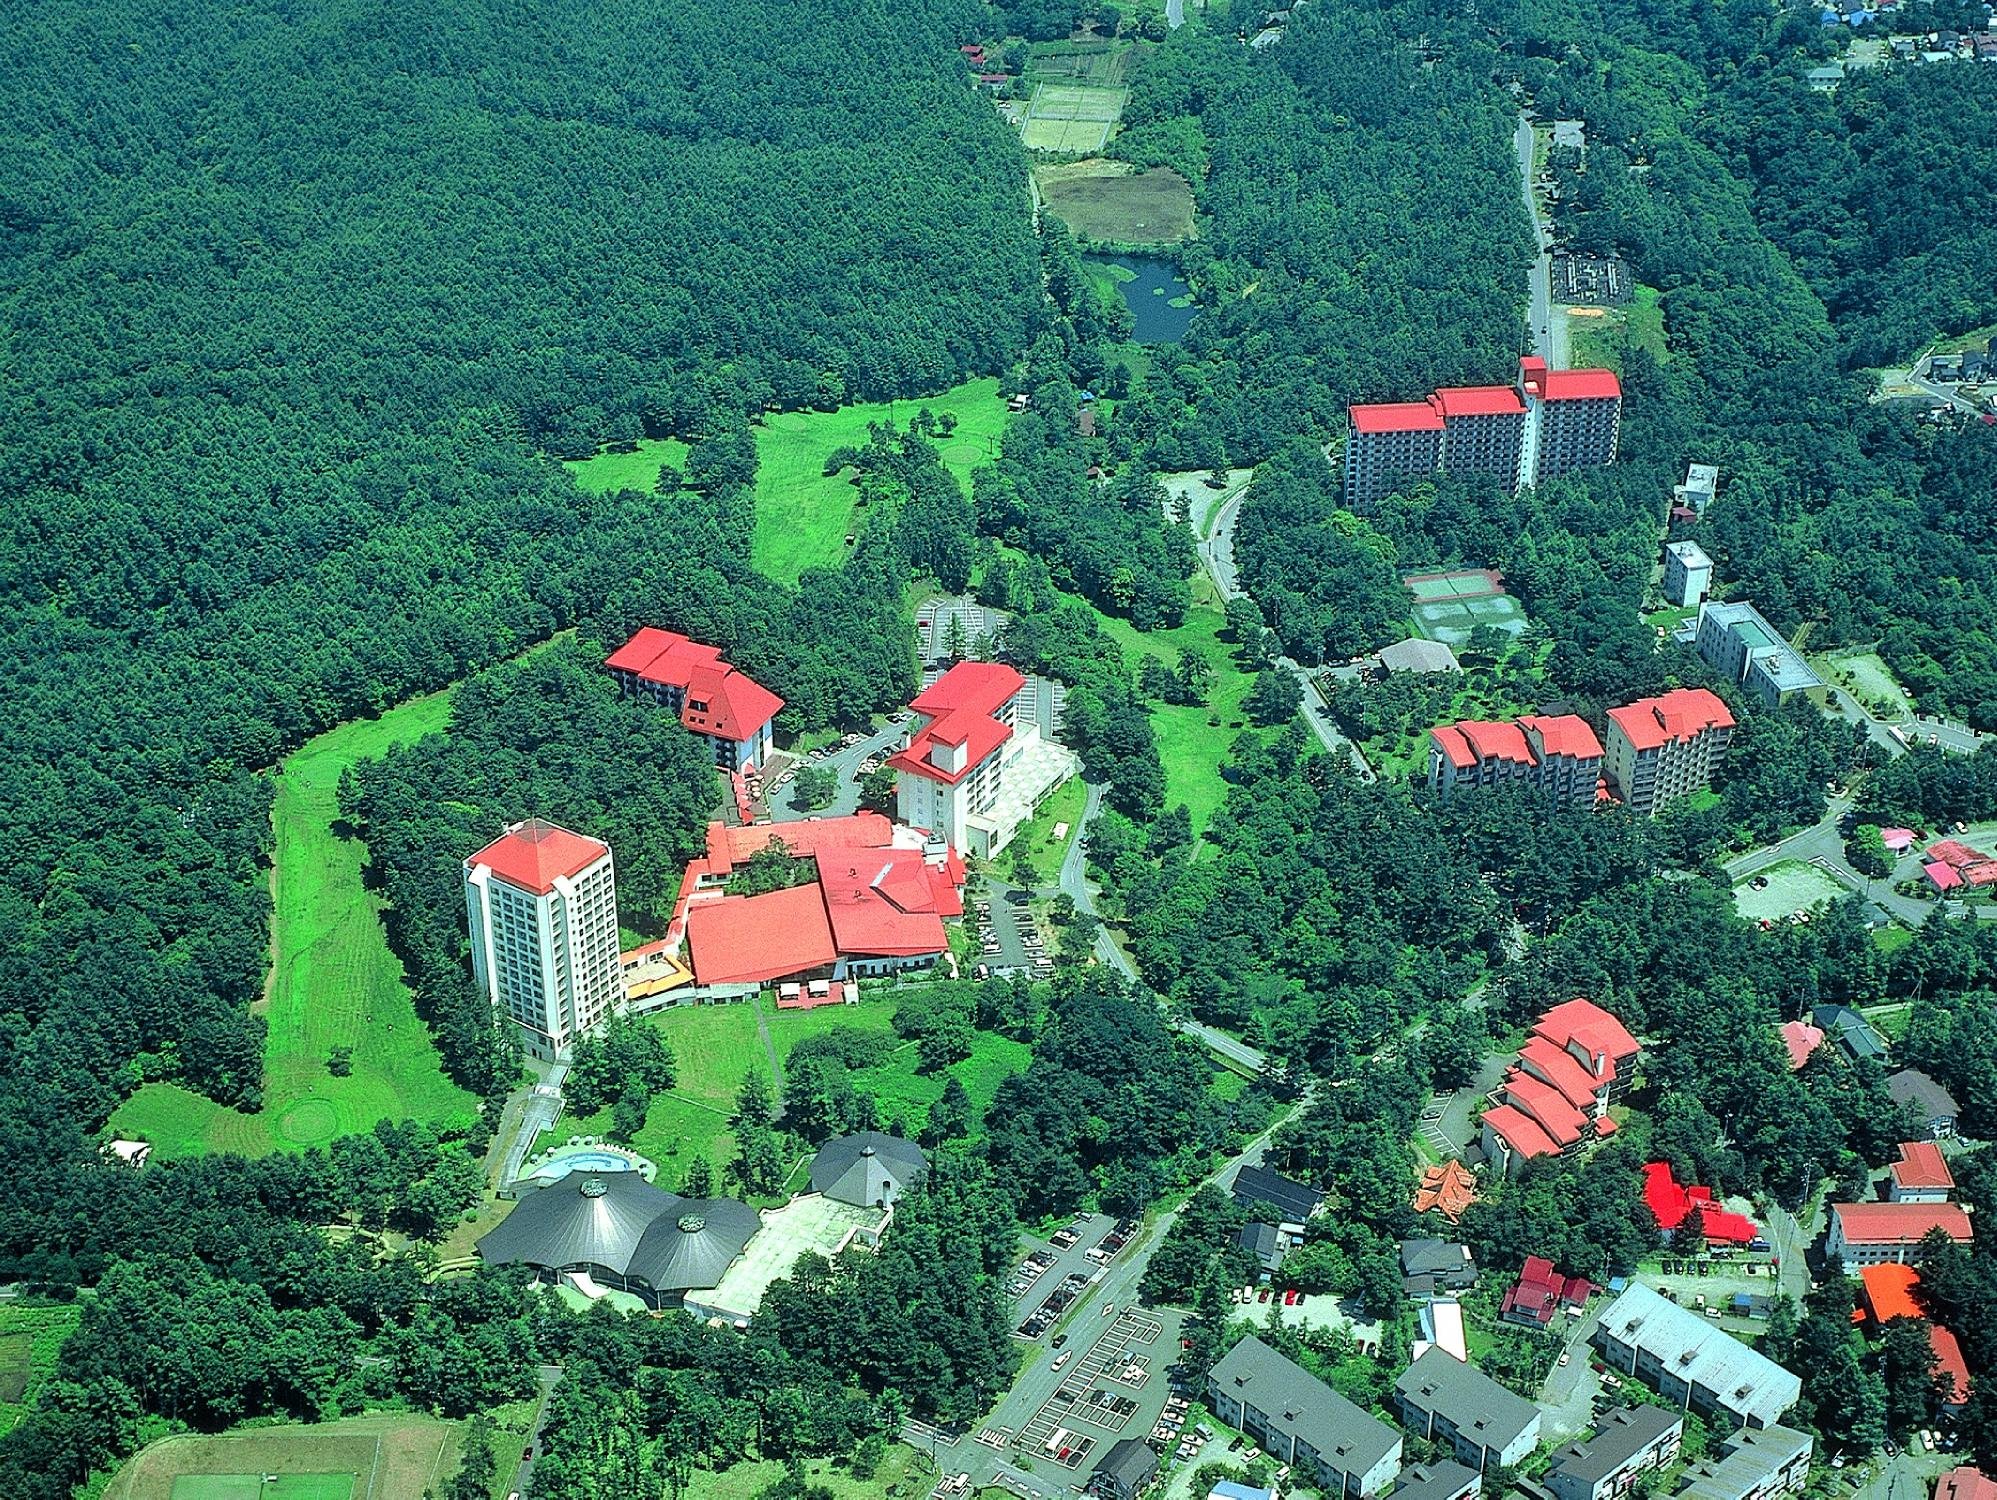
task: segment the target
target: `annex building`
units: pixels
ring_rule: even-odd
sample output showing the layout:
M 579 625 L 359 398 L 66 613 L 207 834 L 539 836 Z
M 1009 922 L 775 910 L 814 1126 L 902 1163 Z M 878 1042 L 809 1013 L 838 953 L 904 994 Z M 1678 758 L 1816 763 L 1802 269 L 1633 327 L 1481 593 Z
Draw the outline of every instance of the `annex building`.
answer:
M 724 660 L 719 648 L 692 641 L 682 634 L 649 626 L 640 629 L 604 663 L 625 694 L 676 712 L 683 726 L 710 744 L 718 766 L 733 773 L 766 763 L 774 747 L 772 721 L 785 702 Z
M 1430 729 L 1429 786 L 1438 796 L 1453 796 L 1456 792 L 1508 786 L 1529 789 L 1557 807 L 1584 809 L 1592 807 L 1599 796 L 1604 749 L 1592 728 L 1579 715 L 1528 715 L 1512 721 L 1464 720 Z

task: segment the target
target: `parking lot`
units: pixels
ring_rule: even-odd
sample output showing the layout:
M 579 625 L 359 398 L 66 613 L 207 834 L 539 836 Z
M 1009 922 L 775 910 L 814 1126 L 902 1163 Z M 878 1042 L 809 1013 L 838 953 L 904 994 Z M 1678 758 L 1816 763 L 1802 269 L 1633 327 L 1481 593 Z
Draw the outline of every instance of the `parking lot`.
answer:
M 988 880 L 972 903 L 970 910 L 980 951 L 975 964 L 985 968 L 988 974 L 1003 976 L 1024 973 L 1043 979 L 1052 974 L 1053 966 L 1046 936 L 1028 905 L 1029 892 L 1000 882 Z
M 1007 1285 L 1019 1316 L 1015 1335 L 1028 1340 L 1042 1338 L 1088 1285 L 1093 1282 L 1125 1246 L 1136 1225 L 1134 1220 L 1118 1220 L 1104 1214 L 1083 1214 L 1046 1241 L 1027 1239 L 1027 1252 Z
M 906 709 L 893 713 L 881 727 L 869 733 L 849 732 L 835 745 L 818 748 L 804 756 L 786 755 L 771 758 L 775 771 L 769 780 L 750 790 L 766 798 L 771 820 L 779 822 L 848 814 L 857 811 L 862 764 L 876 763 L 900 747 L 906 736 L 906 724 L 912 717 Z M 825 807 L 804 807 L 795 800 L 795 778 L 798 771 L 808 765 L 823 766 L 835 772 L 836 784 L 832 799 Z
M 1060 1385 L 1019 1432 L 1007 1438 L 994 1431 L 992 1447 L 1008 1440 L 1027 1456 L 1076 1472 L 1090 1465 L 1099 1448 L 1108 1446 L 1141 1420 L 1149 1433 L 1176 1431 L 1163 1421 L 1168 1400 L 1177 1399 L 1164 1389 L 1163 1367 L 1173 1346 L 1162 1339 L 1164 1328 L 1157 1313 L 1125 1308 L 1083 1353 L 1073 1358 Z

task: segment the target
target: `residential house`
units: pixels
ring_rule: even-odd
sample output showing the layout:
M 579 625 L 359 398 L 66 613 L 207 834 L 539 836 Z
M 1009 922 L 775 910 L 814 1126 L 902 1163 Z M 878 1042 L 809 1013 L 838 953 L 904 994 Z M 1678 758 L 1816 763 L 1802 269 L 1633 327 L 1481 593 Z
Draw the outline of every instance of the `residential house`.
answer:
M 1435 1210 L 1452 1224 L 1460 1222 L 1461 1216 L 1478 1197 L 1474 1175 L 1458 1159 L 1452 1158 L 1448 1162 L 1424 1168 L 1413 1201 L 1414 1212 L 1420 1213 Z
M 1670 1162 L 1649 1162 L 1645 1167 L 1645 1200 L 1665 1237 L 1672 1238 L 1688 1225 L 1710 1242 L 1739 1247 L 1749 1246 L 1762 1236 L 1759 1227 L 1745 1215 L 1725 1210 L 1708 1187 L 1679 1185 Z
M 1903 1068 L 1888 1076 L 1886 1083 L 1887 1091 L 1897 1102 L 1914 1110 L 1923 1123 L 1929 1140 L 1951 1137 L 1956 1134 L 1959 1109 L 1956 1101 L 1947 1089 L 1925 1072 L 1911 1068 Z
M 1780 1495 L 1801 1493 L 1807 1480 L 1814 1444 L 1810 1435 L 1776 1425 L 1735 1431 L 1717 1442 L 1707 1458 L 1689 1468 L 1675 1500 L 1773 1500 Z
M 1538 1408 L 1438 1346 L 1418 1357 L 1394 1384 L 1393 1406 L 1405 1424 L 1430 1441 L 1450 1446 L 1459 1460 L 1483 1473 L 1491 1464 L 1516 1465 L 1537 1447 L 1542 1416 Z
M 1812 1008 L 1811 1021 L 1853 1061 L 1870 1060 L 1884 1062 L 1890 1050 L 1887 1041 L 1858 1011 L 1847 1006 L 1835 1004 L 1820 1004 Z
M 1667 1299 L 1642 1283 L 1631 1283 L 1600 1315 L 1593 1340 L 1608 1365 L 1657 1391 L 1661 1395 L 1724 1426 L 1741 1423 L 1756 1427 L 1772 1426 L 1799 1398 L 1801 1385 L 1798 1377 L 1714 1326 L 1709 1320 Z
M 1825 1256 L 1849 1274 L 1864 1266 L 1891 1261 L 1905 1262 L 1917 1253 L 1922 1241 L 1930 1232 L 1939 1229 L 1957 1244 L 1969 1244 L 1974 1236 L 1968 1216 L 1959 1205 L 1948 1203 L 1910 1203 L 1874 1202 L 1832 1204 Z
M 1253 1222 L 1243 1226 L 1236 1234 L 1236 1244 L 1252 1252 L 1260 1267 L 1260 1280 L 1266 1281 L 1279 1270 L 1283 1259 L 1290 1247 L 1292 1237 L 1276 1225 L 1265 1222 Z
M 1234 1201 L 1251 1208 L 1261 1204 L 1276 1210 L 1283 1225 L 1293 1226 L 1293 1232 L 1299 1233 L 1324 1201 L 1321 1191 L 1260 1166 L 1243 1166 L 1238 1172 L 1232 1188 Z
M 1939 1475 L 1934 1493 L 1934 1500 L 1997 1500 L 1997 1481 L 1985 1476 L 1976 1467 L 1962 1466 Z
M 1437 1293 L 1472 1289 L 1477 1282 L 1478 1268 L 1468 1246 L 1439 1239 L 1401 1240 L 1399 1250 L 1405 1290 L 1409 1296 L 1428 1296 Z
M 1100 1500 L 1133 1500 L 1156 1480 L 1159 1468 L 1158 1456 L 1148 1444 L 1138 1439 L 1122 1439 L 1110 1447 L 1089 1477 L 1085 1493 Z
M 1783 1024 L 1780 1028 L 1780 1037 L 1789 1058 L 1789 1066 L 1792 1071 L 1800 1071 L 1806 1064 L 1809 1058 L 1825 1040 L 1826 1034 L 1823 1030 L 1807 1021 L 1795 1020 Z
M 1401 1436 L 1252 1335 L 1235 1346 L 1213 1368 L 1206 1379 L 1209 1400 L 1216 1417 L 1246 1434 L 1279 1462 L 1304 1471 L 1326 1494 L 1346 1500 L 1378 1494 L 1399 1475 L 1403 1442 Z
M 1645 1405 L 1613 1410 L 1598 1422 L 1594 1436 L 1586 1441 L 1568 1444 L 1557 1452 L 1542 1481 L 1558 1500 L 1617 1500 L 1634 1488 L 1640 1473 L 1667 1467 L 1676 1460 L 1683 1439 L 1683 1416 L 1658 1407 Z
M 1581 1311 L 1596 1288 L 1584 1278 L 1562 1276 L 1550 1261 L 1541 1257 L 1528 1257 L 1515 1284 L 1507 1290 L 1499 1316 L 1504 1321 L 1540 1328 L 1550 1327 L 1556 1313 L 1562 1310 Z

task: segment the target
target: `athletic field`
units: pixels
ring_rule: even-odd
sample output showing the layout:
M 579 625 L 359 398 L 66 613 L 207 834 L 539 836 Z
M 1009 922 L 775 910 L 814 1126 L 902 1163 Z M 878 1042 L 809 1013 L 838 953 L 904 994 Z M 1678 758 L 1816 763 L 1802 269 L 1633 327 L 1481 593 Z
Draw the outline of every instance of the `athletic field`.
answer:
M 1476 598 L 1503 594 L 1501 574 L 1489 569 L 1467 569 L 1458 571 L 1405 574 L 1402 581 L 1418 601 Z
M 426 1491 L 439 1491 L 458 1463 L 456 1424 L 420 1415 L 394 1414 L 345 1419 L 323 1424 L 277 1426 L 219 1435 L 181 1435 L 153 1444 L 129 1462 L 106 1487 L 102 1500 L 420 1500 Z
M 1022 129 L 1022 141 L 1028 149 L 1079 155 L 1093 154 L 1102 151 L 1129 97 L 1127 89 L 1080 84 L 1042 83 L 1035 88 Z
M 1476 627 L 1484 624 L 1514 636 L 1524 631 L 1528 622 L 1522 607 L 1504 591 L 1499 573 L 1485 569 L 1462 570 L 1404 575 L 1403 582 L 1414 598 L 1412 613 L 1418 632 L 1426 638 L 1457 648 L 1465 644 Z

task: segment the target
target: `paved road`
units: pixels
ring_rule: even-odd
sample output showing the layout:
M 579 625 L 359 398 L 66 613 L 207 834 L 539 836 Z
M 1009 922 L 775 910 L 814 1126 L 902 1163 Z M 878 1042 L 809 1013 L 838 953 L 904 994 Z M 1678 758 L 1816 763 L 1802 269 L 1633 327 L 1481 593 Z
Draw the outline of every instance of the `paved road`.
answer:
M 1179 1031 L 1200 1041 L 1218 1056 L 1259 1073 L 1267 1070 L 1268 1060 L 1263 1052 L 1213 1027 L 1191 1020 L 1181 1020 L 1176 1027 Z
M 518 1463 L 510 1490 L 524 1496 L 532 1495 L 531 1481 L 535 1457 L 540 1453 L 540 1438 L 546 1419 L 549 1399 L 564 1374 L 562 1367 L 543 1365 L 537 1369 L 538 1401 L 535 1419 L 528 1443 L 525 1447 L 525 1455 Z
M 1185 20 L 1184 9 L 1184 0 L 1166 0 L 1165 12 L 1166 20 L 1169 29 L 1177 29 L 1183 25 Z
M 1891 889 L 1893 880 L 1868 880 L 1853 870 L 1845 860 L 1843 839 L 1837 823 L 1850 806 L 1850 798 L 1833 798 L 1824 820 L 1784 839 L 1736 858 L 1725 866 L 1727 874 L 1736 882 L 1782 862 L 1796 860 L 1812 864 L 1852 891 L 1868 899 L 1873 920 L 1883 920 L 1890 916 L 1916 926 L 1926 921 L 1934 904 L 1900 895 Z
M 1566 317 L 1556 312 L 1551 301 L 1550 278 L 1551 233 L 1547 224 L 1541 219 L 1533 185 L 1534 137 L 1531 116 L 1521 111 L 1514 137 L 1525 204 L 1533 223 L 1537 252 L 1529 278 L 1528 320 L 1535 350 L 1554 368 L 1567 368 L 1568 358 Z
M 899 746 L 906 733 L 906 724 L 889 723 L 865 736 L 857 745 L 836 748 L 817 761 L 805 758 L 797 762 L 799 768 L 815 765 L 832 769 L 838 779 L 832 801 L 824 807 L 806 809 L 795 802 L 796 782 L 768 792 L 769 820 L 778 823 L 852 814 L 859 808 L 859 783 L 853 778 L 861 761 L 873 754 L 886 755 Z

